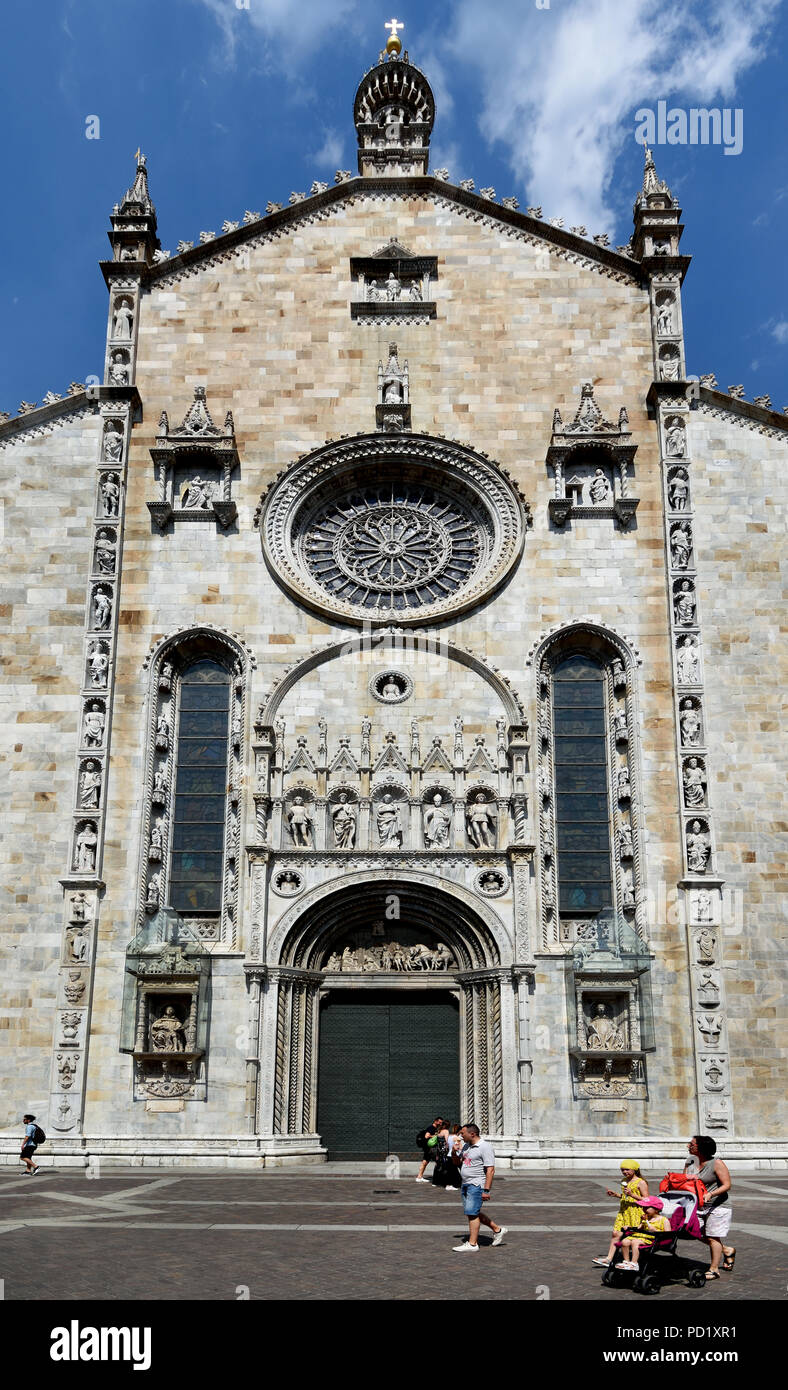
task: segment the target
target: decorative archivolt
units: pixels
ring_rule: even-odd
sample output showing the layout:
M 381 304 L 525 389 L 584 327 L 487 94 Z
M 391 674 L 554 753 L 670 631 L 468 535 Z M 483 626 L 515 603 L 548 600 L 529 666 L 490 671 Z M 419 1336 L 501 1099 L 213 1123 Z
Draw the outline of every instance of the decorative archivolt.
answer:
M 304 676 L 329 661 L 361 651 L 390 653 L 392 665 L 403 661 L 403 653 L 431 653 L 447 657 L 475 673 L 493 689 L 501 702 L 508 722 L 520 724 L 525 721 L 525 710 L 519 694 L 505 675 L 479 655 L 448 640 L 426 633 L 422 636 L 399 627 L 388 627 L 375 630 L 374 634 L 353 635 L 341 640 L 332 640 L 284 670 L 260 706 L 258 717 L 260 723 L 272 725 L 285 697 Z
M 389 870 L 368 870 L 344 876 L 340 887 L 336 882 L 326 882 L 300 897 L 274 925 L 269 939 L 268 964 L 311 970 L 320 969 L 331 953 L 333 940 L 353 929 L 357 918 L 359 926 L 369 926 L 372 898 L 377 894 L 381 918 L 389 938 L 394 940 L 399 920 L 417 928 L 421 925 L 434 936 L 445 941 L 462 970 L 492 969 L 512 959 L 512 948 L 505 926 L 493 908 L 462 886 L 439 879 L 434 875 L 399 868 L 395 875 Z

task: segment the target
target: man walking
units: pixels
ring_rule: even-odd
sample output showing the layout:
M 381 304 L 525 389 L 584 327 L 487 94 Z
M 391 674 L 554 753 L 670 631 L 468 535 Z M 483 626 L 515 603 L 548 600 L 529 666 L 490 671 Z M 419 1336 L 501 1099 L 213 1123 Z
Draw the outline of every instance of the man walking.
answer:
M 493 1231 L 492 1245 L 498 1246 L 507 1232 L 507 1227 L 499 1226 L 483 1212 L 483 1203 L 489 1200 L 495 1169 L 495 1157 L 492 1145 L 481 1139 L 478 1125 L 469 1122 L 461 1130 L 463 1142 L 462 1147 L 455 1147 L 452 1157 L 455 1164 L 461 1169 L 462 1185 L 461 1191 L 464 1212 L 470 1222 L 468 1239 L 452 1249 L 458 1252 L 477 1251 L 480 1224 L 484 1224 Z
M 33 1160 L 37 1145 L 36 1139 L 38 1127 L 35 1123 L 35 1116 L 31 1114 L 25 1114 L 23 1117 L 25 1132 L 21 1150 L 20 1159 L 26 1166 L 27 1173 L 34 1176 L 38 1171 L 38 1167 Z

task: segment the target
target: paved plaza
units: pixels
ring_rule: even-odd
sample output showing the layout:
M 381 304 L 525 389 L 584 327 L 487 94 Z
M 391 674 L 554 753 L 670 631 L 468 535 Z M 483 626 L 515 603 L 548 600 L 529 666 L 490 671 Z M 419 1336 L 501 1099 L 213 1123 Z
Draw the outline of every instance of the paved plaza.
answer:
M 385 1166 L 326 1166 L 317 1171 L 243 1173 L 109 1168 L 89 1179 L 84 1170 L 58 1170 L 43 1156 L 41 1173 L 31 1179 L 10 1168 L 0 1170 L 0 1271 L 7 1300 L 237 1300 L 601 1300 L 645 1301 L 627 1289 L 605 1289 L 591 1258 L 605 1252 L 617 1203 L 604 1195 L 617 1174 L 497 1174 L 491 1213 L 509 1232 L 502 1246 L 493 1249 L 483 1234 L 478 1256 L 450 1252 L 468 1228 L 457 1197 L 414 1182 L 416 1164 L 403 1164 L 398 1178 L 385 1177 Z M 663 1287 L 660 1299 L 709 1303 L 780 1298 L 788 1285 L 788 1179 L 753 1173 L 746 1177 L 734 1173 L 734 1222 L 730 1238 L 738 1253 L 735 1271 L 694 1291 L 681 1282 Z M 687 1268 L 708 1263 L 708 1249 L 688 1240 L 678 1246 Z M 473 1260 L 473 1278 L 450 1279 L 453 1260 L 459 1274 Z

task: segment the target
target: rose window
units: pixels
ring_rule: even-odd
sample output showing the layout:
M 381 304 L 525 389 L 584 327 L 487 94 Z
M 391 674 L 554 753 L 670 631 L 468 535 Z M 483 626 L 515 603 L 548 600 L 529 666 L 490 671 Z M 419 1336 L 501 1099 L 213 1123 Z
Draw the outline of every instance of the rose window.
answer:
M 457 613 L 477 602 L 505 577 L 521 551 L 524 535 L 522 506 L 510 482 L 496 465 L 458 444 L 406 432 L 358 436 L 328 444 L 286 470 L 271 488 L 260 514 L 264 555 L 273 574 L 297 596 L 325 614 L 362 622 L 371 619 L 418 623 L 425 618 Z
M 460 502 L 423 487 L 397 488 L 392 485 L 338 499 L 322 507 L 306 526 L 303 543 L 304 558 L 312 575 L 323 587 L 364 608 L 418 608 L 449 596 L 462 586 L 474 570 L 483 547 L 483 526 Z

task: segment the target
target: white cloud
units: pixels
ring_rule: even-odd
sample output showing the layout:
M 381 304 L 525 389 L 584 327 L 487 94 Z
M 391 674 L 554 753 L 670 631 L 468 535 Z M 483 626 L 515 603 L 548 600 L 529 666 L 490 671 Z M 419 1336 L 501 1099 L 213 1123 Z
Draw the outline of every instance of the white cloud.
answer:
M 213 13 L 223 31 L 229 60 L 236 58 L 237 46 L 246 42 L 250 27 L 263 41 L 266 58 L 276 63 L 294 62 L 308 55 L 350 21 L 359 9 L 359 0 L 298 0 L 297 6 L 294 0 L 238 0 L 197 0 Z
M 313 152 L 309 158 L 321 167 L 327 166 L 335 170 L 340 167 L 345 147 L 345 140 L 335 128 L 325 128 L 323 142 L 319 149 Z
M 772 333 L 777 342 L 781 344 L 788 344 L 788 321 L 784 320 L 777 323 L 772 329 Z
M 663 0 L 659 7 L 647 0 L 572 0 L 548 10 L 524 5 L 522 0 L 497 0 L 480 8 L 476 0 L 459 0 L 446 39 L 458 63 L 478 69 L 486 92 L 480 126 L 487 139 L 504 144 L 513 171 L 527 189 L 527 200 L 544 204 L 545 213 L 588 225 L 590 230 L 613 230 L 614 211 L 609 202 L 615 159 L 634 132 L 633 111 L 640 106 L 654 106 L 659 98 L 701 105 L 732 97 L 740 75 L 762 56 L 764 39 L 780 0 L 752 0 L 745 6 L 734 0 L 709 0 L 699 15 L 680 0 Z

